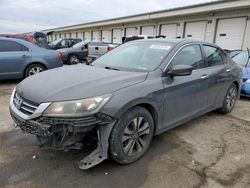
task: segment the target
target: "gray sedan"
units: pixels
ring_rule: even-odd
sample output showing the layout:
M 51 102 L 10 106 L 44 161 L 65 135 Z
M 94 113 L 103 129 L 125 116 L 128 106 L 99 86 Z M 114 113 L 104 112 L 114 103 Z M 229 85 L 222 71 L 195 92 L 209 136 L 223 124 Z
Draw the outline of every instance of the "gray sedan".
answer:
M 63 68 L 53 71 L 49 71 L 30 77 L 19 84 L 13 92 L 10 103 L 10 113 L 17 125 L 25 132 L 35 134 L 43 145 L 55 149 L 82 149 L 86 143 L 95 143 L 96 149 L 79 162 L 79 168 L 87 169 L 105 160 L 108 156 L 121 164 L 127 164 L 137 161 L 147 150 L 153 137 L 213 110 L 226 114 L 231 112 L 239 95 L 241 68 L 230 59 L 225 52 L 215 45 L 191 40 L 183 40 L 151 39 L 129 42 L 120 46 L 96 60 L 90 67 L 86 65 Z
M 43 71 L 54 68 L 60 67 L 63 65 L 62 61 L 62 57 L 61 53 L 54 50 L 49 50 L 38 46 L 29 42 L 20 39 L 8 38 L 0 38 L 0 80 L 9 79 L 17 79 L 24 78 Z

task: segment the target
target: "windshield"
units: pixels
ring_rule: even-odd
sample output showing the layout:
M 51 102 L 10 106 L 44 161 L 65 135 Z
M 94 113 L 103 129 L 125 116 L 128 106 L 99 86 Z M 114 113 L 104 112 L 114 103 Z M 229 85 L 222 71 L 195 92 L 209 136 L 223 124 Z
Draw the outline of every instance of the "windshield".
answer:
M 54 45 L 55 45 L 63 39 L 58 39 L 52 42 L 50 43 Z
M 246 51 L 242 51 L 244 52 L 241 52 L 233 56 L 232 58 L 234 61 L 242 66 L 246 66 L 247 60 L 248 62 L 247 66 L 250 66 L 248 54 Z
M 81 42 L 80 42 L 72 46 L 72 48 L 80 48 L 88 42 L 83 41 Z
M 121 70 L 134 71 L 146 71 L 144 72 L 152 71 L 158 67 L 162 62 L 168 54 L 170 50 L 173 46 L 173 43 L 163 42 L 141 41 L 134 42 L 130 42 L 122 45 L 107 53 L 99 58 L 93 62 L 93 66 L 105 67 L 106 68 Z

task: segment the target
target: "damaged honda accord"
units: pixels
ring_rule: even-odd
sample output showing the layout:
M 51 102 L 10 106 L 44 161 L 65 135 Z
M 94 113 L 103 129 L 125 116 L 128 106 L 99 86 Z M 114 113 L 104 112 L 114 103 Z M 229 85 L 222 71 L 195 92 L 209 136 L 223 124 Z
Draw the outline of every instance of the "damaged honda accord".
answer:
M 157 135 L 213 110 L 217 110 L 225 114 L 231 112 L 239 95 L 241 80 L 241 68 L 230 59 L 225 52 L 215 45 L 198 41 L 178 39 L 173 40 L 165 39 L 151 39 L 129 42 L 118 47 L 94 61 L 92 65 L 71 66 L 47 71 L 27 78 L 17 85 L 12 94 L 10 102 L 10 113 L 15 123 L 22 131 L 36 135 L 42 145 L 54 149 L 68 150 L 73 149 L 83 149 L 87 143 L 94 143 L 93 151 L 79 162 L 79 169 L 87 169 L 101 162 L 109 157 L 121 164 L 129 164 L 141 158 L 148 149 L 153 136 Z

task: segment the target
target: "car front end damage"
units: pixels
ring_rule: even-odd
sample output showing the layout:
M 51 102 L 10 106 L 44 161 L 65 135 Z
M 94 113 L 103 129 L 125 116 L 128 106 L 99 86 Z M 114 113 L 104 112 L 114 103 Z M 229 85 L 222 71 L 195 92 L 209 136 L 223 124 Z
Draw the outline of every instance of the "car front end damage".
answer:
M 94 144 L 95 148 L 90 154 L 81 160 L 78 164 L 80 169 L 87 169 L 92 167 L 98 164 L 104 160 L 108 157 L 108 146 L 109 136 L 114 125 L 116 121 L 115 119 L 107 115 L 100 113 L 96 113 L 84 116 L 74 117 L 53 117 L 43 116 L 44 112 L 52 103 L 43 103 L 39 105 L 25 99 L 16 93 L 16 91 L 14 90 L 11 97 L 10 104 L 10 112 L 11 116 L 15 123 L 15 126 L 20 128 L 24 132 L 36 135 L 40 142 L 41 146 L 52 149 L 58 150 L 62 150 L 67 151 L 71 149 L 75 149 L 79 150 L 82 149 L 90 144 Z

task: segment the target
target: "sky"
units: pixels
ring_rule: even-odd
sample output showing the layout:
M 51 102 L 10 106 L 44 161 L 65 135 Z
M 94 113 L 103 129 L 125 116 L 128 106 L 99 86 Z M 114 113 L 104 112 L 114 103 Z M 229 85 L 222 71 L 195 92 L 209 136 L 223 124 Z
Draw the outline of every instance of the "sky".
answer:
M 118 17 L 131 15 L 141 13 L 184 6 L 200 3 L 210 2 L 215 0 L 140 0 L 0 0 L 0 34 L 21 33 L 23 32 L 36 31 L 58 27 L 89 22 Z

